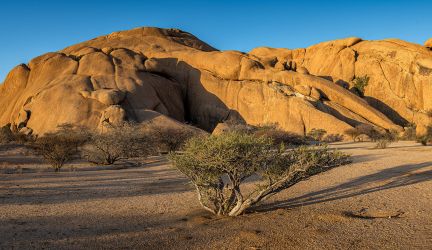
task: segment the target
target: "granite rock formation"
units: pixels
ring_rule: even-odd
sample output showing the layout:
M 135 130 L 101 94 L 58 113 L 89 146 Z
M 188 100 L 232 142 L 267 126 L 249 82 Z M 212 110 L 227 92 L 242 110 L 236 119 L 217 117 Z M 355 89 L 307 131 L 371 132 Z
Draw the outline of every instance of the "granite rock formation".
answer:
M 189 122 L 208 131 L 212 131 L 218 123 L 228 121 L 244 122 L 252 124 L 278 123 L 280 127 L 288 131 L 304 134 L 314 128 L 324 128 L 328 133 L 343 134 L 348 128 L 365 123 L 389 130 L 403 131 L 403 127 L 415 122 L 420 134 L 432 120 L 429 115 L 432 108 L 432 51 L 426 47 L 398 40 L 364 41 L 358 38 L 351 38 L 321 43 L 305 49 L 278 49 L 261 47 L 246 53 L 235 51 L 219 51 L 190 34 L 176 29 L 163 29 L 146 27 L 114 33 L 68 47 L 58 52 L 48 53 L 35 58 L 27 64 L 18 65 L 8 75 L 0 88 L 0 126 L 10 123 L 21 130 L 41 134 L 54 130 L 59 124 L 68 123 L 80 125 L 95 129 L 107 123 L 116 123 L 126 120 L 141 122 L 153 119 L 156 114 L 174 119 L 180 123 Z M 354 78 L 368 75 L 370 79 L 363 98 L 352 92 Z

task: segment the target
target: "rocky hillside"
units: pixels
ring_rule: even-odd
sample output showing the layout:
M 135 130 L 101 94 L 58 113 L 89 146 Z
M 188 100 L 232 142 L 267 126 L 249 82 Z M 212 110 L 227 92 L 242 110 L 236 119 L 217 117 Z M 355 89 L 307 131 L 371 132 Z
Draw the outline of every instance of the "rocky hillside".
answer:
M 45 54 L 14 68 L 0 87 L 0 126 L 10 123 L 23 131 L 39 134 L 54 130 L 58 124 L 69 123 L 82 125 L 95 129 L 106 123 L 116 123 L 123 120 L 142 122 L 158 116 L 166 116 L 181 122 L 188 121 L 210 132 L 219 122 L 230 120 L 244 121 L 251 124 L 276 123 L 286 130 L 302 134 L 314 128 L 323 128 L 330 133 L 342 133 L 349 128 L 363 123 L 400 131 L 410 123 L 415 123 L 420 134 L 431 121 L 432 101 L 432 53 L 429 42 L 422 46 L 398 40 L 364 41 L 358 38 L 351 38 L 321 43 L 305 49 L 290 50 L 286 49 L 257 48 L 248 53 L 233 51 L 219 51 L 190 34 L 176 29 L 140 28 L 127 31 L 117 32 L 75 45 L 56 52 Z M 369 81 L 363 92 L 354 87 L 354 82 L 361 78 Z

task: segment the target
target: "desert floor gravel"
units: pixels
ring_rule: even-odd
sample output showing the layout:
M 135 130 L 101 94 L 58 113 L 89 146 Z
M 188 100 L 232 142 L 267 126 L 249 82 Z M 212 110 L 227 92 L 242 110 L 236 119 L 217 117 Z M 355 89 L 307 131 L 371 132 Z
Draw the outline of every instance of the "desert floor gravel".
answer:
M 374 143 L 360 143 L 339 143 L 332 145 L 352 155 L 354 162 L 313 177 L 277 195 L 247 214 L 236 218 L 218 218 L 204 212 L 199 206 L 193 189 L 183 175 L 171 167 L 164 157 L 154 157 L 146 160 L 146 164 L 125 167 L 124 163 L 111 167 L 90 166 L 80 163 L 67 166 L 59 173 L 54 173 L 36 157 L 31 156 L 25 149 L 17 146 L 3 147 L 0 151 L 0 233 L 0 249 L 29 249 L 33 248 L 64 249 L 101 248 L 117 249 L 121 248 L 150 249 L 432 249 L 432 147 L 425 147 L 413 142 L 398 142 L 385 149 L 373 149 Z

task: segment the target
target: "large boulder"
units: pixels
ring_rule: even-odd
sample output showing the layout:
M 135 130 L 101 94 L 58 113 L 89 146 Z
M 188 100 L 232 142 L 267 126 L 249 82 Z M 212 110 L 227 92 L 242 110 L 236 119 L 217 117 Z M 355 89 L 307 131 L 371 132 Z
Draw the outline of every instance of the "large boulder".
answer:
M 369 81 L 364 93 L 367 104 L 387 116 L 393 123 L 402 126 L 412 123 L 417 124 L 418 132 L 422 133 L 432 121 L 427 115 L 432 108 L 432 52 L 422 46 L 395 39 L 390 39 L 379 41 L 366 41 L 356 38 L 349 38 L 321 43 L 308 48 L 295 50 L 260 48 L 255 49 L 250 53 L 260 58 L 270 58 L 275 57 L 296 62 L 297 66 L 305 67 L 310 74 L 321 77 L 338 85 L 352 88 L 356 77 L 369 76 Z M 357 108 L 350 108 L 353 112 L 358 112 Z M 425 47 L 430 46 L 426 41 Z
M 286 49 L 256 48 L 248 54 L 235 51 L 219 51 L 188 33 L 174 29 L 138 28 L 133 30 L 117 32 L 68 47 L 58 52 L 48 53 L 34 59 L 27 65 L 19 65 L 10 72 L 0 90 L 0 126 L 8 123 L 17 124 L 32 130 L 33 134 L 42 134 L 54 130 L 59 124 L 70 123 L 94 129 L 103 128 L 106 123 L 117 123 L 124 121 L 146 122 L 158 116 L 173 118 L 181 123 L 188 122 L 211 132 L 217 125 L 227 121 L 244 122 L 254 125 L 277 122 L 282 129 L 304 135 L 314 128 L 322 128 L 333 134 L 342 134 L 348 129 L 359 124 L 367 123 L 381 128 L 400 131 L 409 122 L 415 122 L 421 130 L 431 121 L 427 111 L 432 108 L 431 60 L 432 52 L 424 47 L 396 40 L 364 41 L 356 37 L 323 43 L 304 49 L 290 50 Z M 370 80 L 363 99 L 349 91 L 354 78 L 368 74 Z

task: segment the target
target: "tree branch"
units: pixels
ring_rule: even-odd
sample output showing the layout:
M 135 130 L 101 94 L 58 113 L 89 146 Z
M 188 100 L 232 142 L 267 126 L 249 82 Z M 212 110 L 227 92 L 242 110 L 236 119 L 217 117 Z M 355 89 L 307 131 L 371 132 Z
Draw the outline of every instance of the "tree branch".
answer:
M 201 192 L 198 186 L 194 182 L 195 189 L 196 187 L 199 202 L 202 207 L 208 211 L 214 214 L 217 214 L 217 212 L 213 209 L 207 206 L 203 203 L 202 198 Z

